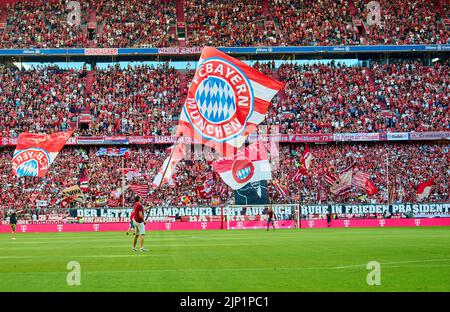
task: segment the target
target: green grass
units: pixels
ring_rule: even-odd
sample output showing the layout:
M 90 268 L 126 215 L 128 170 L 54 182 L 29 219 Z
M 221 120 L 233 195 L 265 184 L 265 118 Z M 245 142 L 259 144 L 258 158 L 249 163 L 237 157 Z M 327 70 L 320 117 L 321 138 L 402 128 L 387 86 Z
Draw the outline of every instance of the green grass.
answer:
M 18 233 L 16 241 L 11 241 L 9 235 L 0 234 L 0 291 L 450 291 L 450 227 L 421 227 L 417 228 L 320 229 L 282 230 L 268 232 L 260 230 L 210 231 L 162 231 L 148 232 L 146 245 L 151 251 L 147 253 L 134 253 L 130 250 L 131 238 L 122 232 L 67 233 Z M 77 260 L 81 266 L 81 286 L 67 286 L 67 262 Z M 369 261 L 381 262 L 381 286 L 368 286 L 366 280 L 368 272 L 366 266 Z

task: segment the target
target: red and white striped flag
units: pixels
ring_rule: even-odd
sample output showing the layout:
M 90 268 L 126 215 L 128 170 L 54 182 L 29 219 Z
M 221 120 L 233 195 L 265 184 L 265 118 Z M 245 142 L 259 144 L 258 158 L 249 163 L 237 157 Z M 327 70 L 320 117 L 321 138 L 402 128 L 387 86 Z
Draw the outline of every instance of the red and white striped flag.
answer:
M 145 184 L 145 185 L 134 184 L 130 184 L 129 186 L 128 184 L 128 188 L 133 191 L 136 195 L 138 195 L 143 198 L 147 197 L 147 195 L 149 190 L 149 186 Z
M 327 171 L 324 176 L 324 182 L 331 186 L 332 185 L 333 185 L 338 178 L 338 175 L 329 171 Z
M 421 200 L 429 197 L 432 187 L 434 183 L 434 178 L 432 178 L 428 180 L 419 184 L 416 193 L 418 200 Z
M 263 74 L 257 70 L 239 60 L 229 56 L 212 47 L 205 47 L 202 51 L 195 74 L 180 116 L 180 120 L 176 136 L 185 136 L 207 145 L 215 149 L 222 155 L 228 156 L 235 154 L 237 149 L 241 147 L 249 134 L 256 130 L 257 125 L 261 123 L 264 119 L 272 98 L 284 87 L 284 83 L 275 80 Z

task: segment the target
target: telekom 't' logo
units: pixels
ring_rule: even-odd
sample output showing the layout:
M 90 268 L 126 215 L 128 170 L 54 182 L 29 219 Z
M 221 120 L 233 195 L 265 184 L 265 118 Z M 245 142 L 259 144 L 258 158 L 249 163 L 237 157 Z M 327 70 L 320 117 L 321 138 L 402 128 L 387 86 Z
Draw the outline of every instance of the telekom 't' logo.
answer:
M 308 226 L 309 228 L 313 228 L 315 224 L 313 220 L 309 220 L 308 222 Z
M 419 219 L 415 219 L 414 221 L 416 226 L 420 226 L 421 220 Z
M 349 220 L 344 220 L 344 226 L 347 227 L 349 226 L 350 222 Z
M 204 231 L 207 227 L 207 222 L 201 222 L 201 227 Z
M 27 230 L 27 225 L 22 225 L 21 228 L 21 232 L 26 232 Z
M 171 223 L 165 223 L 165 226 L 166 230 L 171 230 Z
M 63 225 L 62 224 L 58 224 L 57 226 L 57 230 L 58 232 L 62 232 L 63 228 Z
M 384 219 L 380 219 L 379 222 L 380 226 L 383 227 L 384 227 L 385 224 L 385 220 Z
M 100 227 L 100 225 L 98 224 L 93 224 L 93 227 L 94 231 L 98 231 Z

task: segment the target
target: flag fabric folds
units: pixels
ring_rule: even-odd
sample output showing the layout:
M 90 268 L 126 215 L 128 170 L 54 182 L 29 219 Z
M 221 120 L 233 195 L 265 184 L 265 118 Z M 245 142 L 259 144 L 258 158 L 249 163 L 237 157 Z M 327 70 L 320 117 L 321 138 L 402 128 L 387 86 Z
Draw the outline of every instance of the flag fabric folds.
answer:
M 369 195 L 370 196 L 378 193 L 378 190 L 374 184 L 370 181 L 370 175 L 361 171 L 358 171 L 353 174 L 352 181 L 352 185 L 356 187 L 358 189 L 365 190 L 368 196 Z
M 279 180 L 274 180 L 272 182 L 275 188 L 283 198 L 287 197 L 288 192 L 286 187 L 285 186 L 281 184 Z
M 130 153 L 129 148 L 105 148 L 102 147 L 96 152 L 96 156 L 123 156 L 127 157 L 129 154 Z
M 71 130 L 71 131 L 48 134 L 21 133 L 18 139 L 16 148 L 13 155 L 12 164 L 12 168 L 18 177 L 28 176 L 37 177 L 43 177 L 46 173 L 62 148 L 73 133 L 75 131 Z
M 432 187 L 434 183 L 434 178 L 432 178 L 428 180 L 419 184 L 416 191 L 417 199 L 420 200 L 424 199 L 429 197 Z
M 354 169 L 350 168 L 341 172 L 338 178 L 333 184 L 330 188 L 330 192 L 335 195 L 340 196 L 347 195 L 345 194 L 351 193 L 350 192 L 352 188 L 352 182 L 353 170 Z
M 78 185 L 74 185 L 64 189 L 62 192 L 62 194 L 65 200 L 72 201 L 81 202 L 79 203 L 84 203 L 84 197 L 83 193 Z
M 125 176 L 127 181 L 128 181 L 132 180 L 137 177 L 141 177 L 142 175 L 139 171 L 138 169 L 127 168 L 123 168 L 122 170 L 122 174 Z
M 202 51 L 196 71 L 184 105 L 181 112 L 177 135 L 192 138 L 215 149 L 222 155 L 229 156 L 242 146 L 246 138 L 264 119 L 272 98 L 284 87 L 284 83 L 275 80 L 263 74 L 250 66 L 211 47 L 205 47 Z
M 213 168 L 220 176 L 225 183 L 233 189 L 236 190 L 251 182 L 255 182 L 263 180 L 272 180 L 270 163 L 268 159 L 264 144 L 260 142 L 256 142 L 243 149 L 240 149 L 235 155 L 226 157 L 220 157 L 217 161 L 213 162 Z
M 155 189 L 167 183 L 171 185 L 175 185 L 173 181 L 171 181 L 172 176 L 176 169 L 176 165 L 183 159 L 186 152 L 186 146 L 182 143 L 177 143 L 169 148 L 168 153 L 170 153 L 169 157 L 166 158 L 163 164 L 158 173 L 153 180 L 152 185 Z
M 147 197 L 148 192 L 149 190 L 149 186 L 145 184 L 143 185 L 135 184 L 131 184 L 127 187 L 132 191 L 137 195 L 138 195 L 143 198 Z

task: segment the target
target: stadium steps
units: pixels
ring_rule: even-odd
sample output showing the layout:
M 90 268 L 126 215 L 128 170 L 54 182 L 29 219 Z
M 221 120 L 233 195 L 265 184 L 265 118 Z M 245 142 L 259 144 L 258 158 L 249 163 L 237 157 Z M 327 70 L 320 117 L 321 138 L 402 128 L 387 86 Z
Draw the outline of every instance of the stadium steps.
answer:
M 348 0 L 348 6 L 350 14 L 354 17 L 357 15 L 357 10 L 354 4 L 354 1 L 352 0 Z
M 264 16 L 270 16 L 269 4 L 269 0 L 262 0 L 262 12 Z
M 366 76 L 369 78 L 369 82 L 372 88 L 372 90 L 376 90 L 376 85 L 374 79 L 374 77 L 370 68 L 369 67 L 365 67 Z M 386 103 L 383 102 L 379 100 L 377 100 L 377 103 L 381 105 L 380 106 L 382 110 L 386 110 L 387 108 Z
M 86 95 L 90 95 L 92 92 L 92 86 L 95 78 L 95 74 L 93 70 L 91 70 L 87 72 L 86 79 Z
M 284 101 L 285 99 L 285 93 L 284 89 L 277 93 L 279 100 L 280 103 Z M 272 78 L 273 78 L 278 81 L 281 81 L 277 70 L 273 69 L 275 70 L 272 70 Z
M 176 9 L 177 21 L 179 22 L 183 22 L 185 21 L 184 14 L 184 0 L 176 0 Z
M 437 12 L 439 13 L 442 23 L 448 32 L 450 29 L 450 16 L 447 16 L 447 15 L 442 6 L 442 0 L 435 0 L 435 7 Z
M 0 30 L 2 30 L 2 31 L 6 29 L 7 21 L 7 11 L 5 6 L 1 5 L 0 6 Z
M 183 105 L 187 95 L 187 75 L 186 71 L 182 70 L 184 71 L 179 71 L 180 83 L 180 104 L 181 102 Z

